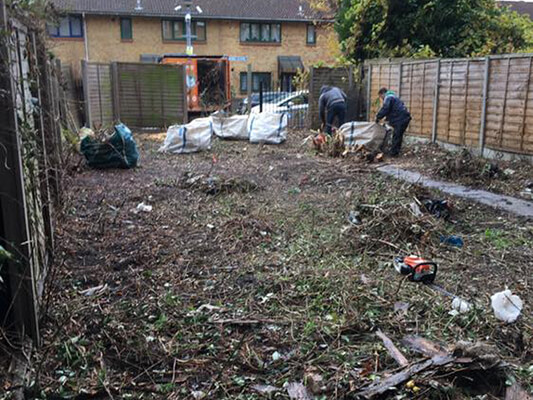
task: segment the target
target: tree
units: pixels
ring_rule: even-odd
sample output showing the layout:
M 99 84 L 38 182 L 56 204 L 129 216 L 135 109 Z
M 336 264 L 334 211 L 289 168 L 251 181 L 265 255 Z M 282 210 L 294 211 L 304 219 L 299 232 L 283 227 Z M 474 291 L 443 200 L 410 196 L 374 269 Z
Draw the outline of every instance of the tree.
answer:
M 533 23 L 527 16 L 523 16 L 505 7 L 498 6 L 494 0 L 341 0 L 337 16 L 336 27 L 344 53 L 352 60 L 359 61 L 370 58 L 383 57 L 427 57 L 431 56 L 450 57 L 462 57 L 525 51 L 533 47 Z

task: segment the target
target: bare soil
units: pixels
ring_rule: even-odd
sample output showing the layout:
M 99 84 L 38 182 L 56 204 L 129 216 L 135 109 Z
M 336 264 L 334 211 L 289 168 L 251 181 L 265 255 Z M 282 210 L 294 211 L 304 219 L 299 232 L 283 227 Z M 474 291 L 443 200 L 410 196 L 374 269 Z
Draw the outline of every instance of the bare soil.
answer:
M 452 219 L 447 222 L 427 214 L 417 218 L 408 207 L 415 196 L 441 197 L 437 194 L 381 176 L 373 166 L 351 159 L 334 159 L 318 156 L 301 144 L 306 133 L 292 133 L 287 143 L 280 146 L 257 146 L 242 142 L 215 141 L 212 151 L 190 155 L 169 155 L 156 152 L 164 135 L 137 136 L 143 164 L 135 170 L 96 171 L 84 168 L 70 177 L 64 215 L 57 229 L 57 265 L 49 277 L 43 322 L 43 345 L 32 360 L 37 383 L 32 394 L 39 398 L 248 399 L 265 398 L 254 385 L 270 385 L 279 391 L 269 396 L 288 399 L 284 384 L 303 381 L 311 372 L 323 378 L 315 398 L 348 398 L 388 370 L 398 368 L 374 333 L 379 328 L 394 341 L 411 361 L 420 357 L 400 346 L 402 337 L 413 333 L 449 346 L 459 340 L 480 341 L 497 346 L 500 356 L 512 365 L 508 373 L 528 387 L 532 380 L 533 334 L 531 263 L 533 256 L 533 224 L 504 213 L 455 198 Z M 405 281 L 390 266 L 394 255 L 420 254 L 439 263 L 438 283 L 476 304 L 469 313 L 450 316 L 451 300 L 425 286 Z M 436 376 L 415 378 L 418 394 L 409 387 L 399 386 L 396 392 L 408 398 L 473 398 L 475 387 L 455 380 L 452 373 Z M 495 319 L 490 306 L 490 296 L 508 286 L 526 302 L 521 318 L 508 326 Z M 461 235 L 466 245 L 458 249 L 441 244 L 441 235 Z M 361 223 L 355 226 L 347 220 L 351 211 L 358 212 Z M 135 212 L 140 202 L 154 206 L 152 212 Z M 497 383 L 491 387 L 493 399 L 501 396 L 503 388 Z M 93 294 L 83 291 L 100 286 Z

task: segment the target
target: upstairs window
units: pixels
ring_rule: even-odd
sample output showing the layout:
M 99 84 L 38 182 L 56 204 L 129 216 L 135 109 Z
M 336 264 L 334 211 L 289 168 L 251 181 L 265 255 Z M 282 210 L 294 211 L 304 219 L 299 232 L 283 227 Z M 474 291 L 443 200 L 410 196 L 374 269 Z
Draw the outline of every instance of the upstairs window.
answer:
M 121 40 L 132 40 L 133 38 L 132 23 L 132 19 L 130 18 L 122 18 L 121 17 L 120 22 Z
M 240 30 L 240 38 L 241 42 L 258 42 L 281 43 L 281 24 L 247 23 L 241 23 Z
M 307 25 L 307 44 L 316 44 L 316 26 L 311 24 Z
M 62 19 L 61 20 L 58 25 L 52 24 L 48 24 L 47 28 L 48 32 L 51 37 L 66 38 L 83 38 L 83 25 L 81 16 L 69 16 Z
M 175 21 L 173 20 L 162 20 L 162 36 L 165 41 L 172 41 L 174 40 L 179 41 L 186 40 L 186 25 L 184 20 Z M 206 41 L 206 21 L 192 21 L 191 24 L 192 41 Z

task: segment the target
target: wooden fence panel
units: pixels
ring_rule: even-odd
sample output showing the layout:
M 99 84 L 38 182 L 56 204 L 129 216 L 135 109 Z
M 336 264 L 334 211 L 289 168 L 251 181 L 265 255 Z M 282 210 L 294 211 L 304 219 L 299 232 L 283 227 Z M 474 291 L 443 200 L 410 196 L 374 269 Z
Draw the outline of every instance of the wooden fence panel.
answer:
M 140 128 L 164 128 L 173 124 L 186 122 L 187 116 L 187 106 L 185 96 L 184 70 L 182 66 L 132 63 L 116 63 L 116 97 L 115 101 L 116 113 L 122 122 L 131 127 Z
M 458 145 L 482 149 L 489 149 L 533 156 L 533 89 L 532 85 L 533 63 L 532 55 L 516 55 L 496 56 L 485 59 L 456 59 L 423 61 L 385 62 L 381 61 L 371 62 L 368 68 L 371 72 L 369 95 L 375 96 L 380 87 L 385 86 L 395 90 L 394 77 L 398 70 L 401 77 L 401 86 L 396 90 L 409 109 L 413 118 L 408 130 L 409 134 Z M 378 107 L 372 98 L 368 101 L 374 104 L 369 118 L 374 117 Z
M 89 126 L 97 128 L 107 127 L 113 125 L 114 121 L 113 106 L 113 97 L 111 75 L 111 66 L 108 64 L 82 61 L 82 71 L 86 113 L 86 122 Z
M 313 128 L 317 129 L 320 125 L 320 120 L 318 110 L 318 103 L 321 87 L 325 85 L 340 87 L 348 95 L 346 121 L 364 119 L 365 111 L 365 102 L 362 84 L 356 78 L 356 71 L 352 68 L 313 68 L 311 72 L 310 83 L 309 114 L 308 113 L 309 125 Z

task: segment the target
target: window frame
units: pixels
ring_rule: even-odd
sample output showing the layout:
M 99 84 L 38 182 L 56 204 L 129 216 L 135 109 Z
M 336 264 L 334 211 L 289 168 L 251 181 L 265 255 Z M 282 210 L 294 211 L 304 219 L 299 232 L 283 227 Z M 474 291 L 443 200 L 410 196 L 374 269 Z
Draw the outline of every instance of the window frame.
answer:
M 162 40 L 165 42 L 181 42 L 186 41 L 186 24 L 184 19 L 161 19 L 161 30 Z M 207 41 L 207 21 L 203 20 L 193 20 L 191 28 L 193 36 L 192 41 L 201 43 Z M 172 38 L 165 38 L 163 25 L 166 23 L 171 23 L 171 28 Z M 198 23 L 203 23 L 204 38 L 200 39 L 193 37 L 197 35 Z M 175 37 L 175 23 L 181 23 L 182 27 L 182 37 Z
M 268 79 L 269 83 L 268 87 L 264 88 L 264 91 L 267 92 L 271 91 L 272 83 L 272 72 L 252 72 L 252 93 L 259 93 L 259 86 L 254 91 L 254 76 L 256 77 L 263 76 L 264 79 L 268 74 Z M 241 93 L 247 93 L 247 71 L 242 71 L 244 72 L 240 72 L 239 81 L 239 88 Z
M 133 41 L 133 21 L 131 17 L 121 17 L 120 20 L 120 29 L 121 41 Z M 123 22 L 125 21 L 129 21 L 129 37 L 125 37 L 124 33 L 124 29 Z
M 282 44 L 282 24 L 275 22 L 267 22 L 269 23 L 261 22 L 252 22 L 244 21 L 240 23 L 239 39 L 241 43 L 257 43 L 278 44 Z M 250 39 L 252 35 L 252 25 L 259 25 L 259 40 Z M 269 26 L 269 40 L 263 40 L 263 26 L 267 25 Z M 279 41 L 272 40 L 273 32 L 276 32 L 272 28 L 275 26 L 279 26 Z M 248 39 L 243 40 L 243 25 L 248 25 Z
M 309 45 L 316 45 L 317 41 L 317 38 L 316 25 L 312 24 L 307 24 L 306 35 L 306 44 Z M 311 41 L 309 41 L 309 29 L 312 28 L 313 28 L 313 40 Z
M 63 39 L 64 38 L 74 38 L 79 39 L 84 38 L 84 30 L 83 17 L 80 15 L 67 15 L 61 19 L 59 25 L 48 25 L 47 28 L 48 35 L 53 38 Z M 63 19 L 68 19 L 69 25 L 69 35 L 61 35 L 60 32 L 61 21 L 65 20 Z M 72 22 L 73 18 L 79 20 L 80 26 L 80 35 L 72 35 Z M 51 29 L 55 29 L 55 33 L 51 33 Z

